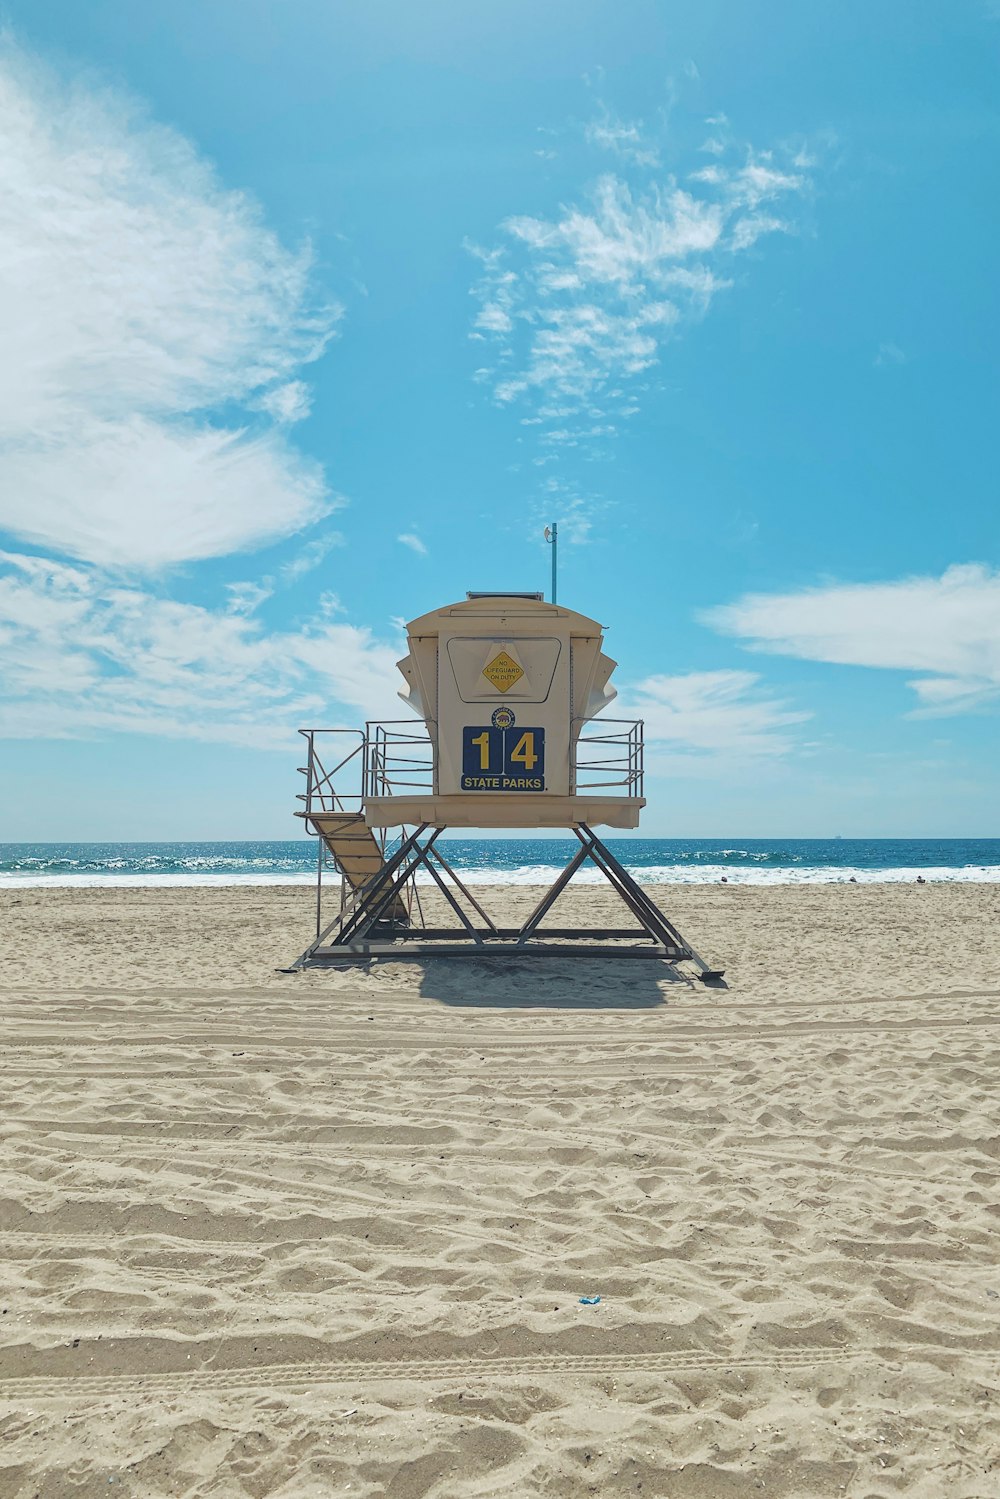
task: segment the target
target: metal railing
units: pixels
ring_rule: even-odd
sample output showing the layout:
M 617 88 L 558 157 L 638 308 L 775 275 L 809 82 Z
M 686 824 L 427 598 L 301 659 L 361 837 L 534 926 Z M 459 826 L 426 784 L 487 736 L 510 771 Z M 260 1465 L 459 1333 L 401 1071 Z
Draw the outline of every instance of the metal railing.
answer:
M 316 812 L 362 812 L 365 798 L 434 794 L 434 743 L 426 728 L 410 719 L 394 721 L 369 721 L 363 729 L 300 729 L 308 745 L 307 764 L 298 768 L 306 778 L 306 791 L 298 795 L 307 815 Z M 643 722 L 613 719 L 578 720 L 573 721 L 573 734 L 570 793 L 616 792 L 629 799 L 643 797 Z M 346 741 L 333 736 L 349 736 L 357 741 L 342 753 Z
M 308 744 L 307 764 L 297 768 L 307 778 L 305 793 L 297 793 L 297 799 L 304 803 L 304 812 L 353 812 L 362 810 L 365 779 L 366 733 L 359 729 L 299 729 Z M 332 736 L 349 736 L 358 740 L 345 754 L 339 754 L 344 742 Z M 339 756 L 328 771 L 319 753 L 317 739 L 322 741 L 324 751 L 329 759 Z M 333 776 L 339 776 L 339 787 L 334 787 Z M 329 750 L 325 736 L 330 736 Z
M 433 742 L 427 730 L 414 724 L 412 719 L 393 721 L 369 721 L 366 725 L 364 777 L 364 796 L 383 797 L 416 793 L 433 794 L 434 788 Z
M 297 768 L 306 778 L 306 790 L 296 795 L 307 815 L 316 812 L 361 812 L 366 797 L 433 792 L 433 745 L 427 730 L 409 720 L 368 722 L 365 729 L 323 728 L 299 730 L 308 744 L 306 764 Z M 342 753 L 345 735 L 358 741 Z
M 605 719 L 584 720 L 575 719 L 573 725 L 576 734 L 571 772 L 571 789 L 574 794 L 613 789 L 621 790 L 626 798 L 639 798 L 643 796 L 644 764 L 643 724 L 641 720 Z M 604 730 L 598 733 L 586 732 L 588 728 Z M 613 730 L 612 725 L 622 726 Z

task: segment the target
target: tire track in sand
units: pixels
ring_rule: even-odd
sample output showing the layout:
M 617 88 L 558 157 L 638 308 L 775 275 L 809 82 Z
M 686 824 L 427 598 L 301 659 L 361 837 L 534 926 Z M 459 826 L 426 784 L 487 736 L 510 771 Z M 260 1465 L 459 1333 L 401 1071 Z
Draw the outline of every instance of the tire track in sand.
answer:
M 188 1370 L 130 1375 L 25 1376 L 0 1380 L 0 1401 L 14 1403 L 52 1401 L 80 1402 L 127 1396 L 223 1394 L 259 1390 L 311 1390 L 322 1386 L 389 1381 L 443 1382 L 557 1376 L 568 1378 L 643 1374 L 656 1375 L 720 1373 L 760 1370 L 795 1372 L 827 1364 L 864 1361 L 895 1365 L 872 1349 L 790 1347 L 756 1353 L 682 1351 L 644 1354 L 529 1354 L 520 1356 L 448 1357 L 432 1359 L 373 1359 L 362 1357 L 293 1364 L 267 1364 L 240 1368 Z

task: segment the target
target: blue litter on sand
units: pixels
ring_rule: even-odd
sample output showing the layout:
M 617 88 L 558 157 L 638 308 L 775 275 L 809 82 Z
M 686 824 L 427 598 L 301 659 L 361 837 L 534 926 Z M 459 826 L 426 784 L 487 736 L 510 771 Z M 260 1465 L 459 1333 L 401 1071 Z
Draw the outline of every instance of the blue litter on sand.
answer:
M 601 1298 L 598 1294 L 597 1296 L 584 1296 L 579 1298 L 580 1304 L 589 1305 L 595 1305 L 601 1302 Z

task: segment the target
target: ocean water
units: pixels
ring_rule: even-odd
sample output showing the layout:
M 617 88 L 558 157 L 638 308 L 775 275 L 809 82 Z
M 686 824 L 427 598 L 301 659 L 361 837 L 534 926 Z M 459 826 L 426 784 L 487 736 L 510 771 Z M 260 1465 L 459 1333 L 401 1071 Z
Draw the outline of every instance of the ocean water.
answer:
M 623 864 L 645 883 L 718 883 L 724 874 L 730 883 L 754 885 L 845 882 L 913 882 L 920 874 L 928 881 L 1000 882 L 1000 839 L 833 840 L 653 839 L 609 837 L 606 842 Z M 70 844 L 0 844 L 0 886 L 177 886 L 310 884 L 315 880 L 317 846 L 314 839 L 284 841 Z M 465 882 L 473 883 L 548 883 L 580 847 L 573 837 L 542 839 L 441 839 L 440 849 Z M 600 882 L 600 872 L 586 865 L 578 880 Z

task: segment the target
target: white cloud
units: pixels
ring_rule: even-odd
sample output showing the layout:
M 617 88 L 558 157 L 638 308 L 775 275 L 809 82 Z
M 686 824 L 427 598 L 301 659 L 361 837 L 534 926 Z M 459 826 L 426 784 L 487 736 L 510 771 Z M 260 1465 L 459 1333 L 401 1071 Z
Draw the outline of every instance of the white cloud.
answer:
M 152 568 L 255 546 L 300 529 L 324 515 L 330 504 L 320 467 L 290 446 L 282 429 L 308 409 L 307 391 L 295 374 L 321 353 L 331 334 L 338 310 L 315 302 L 309 248 L 289 252 L 265 226 L 252 200 L 223 188 L 186 139 L 149 121 L 133 101 L 79 82 L 63 83 L 5 43 L 0 57 L 0 315 L 5 353 L 0 365 L 0 525 L 24 539 L 102 563 Z M 225 425 L 213 414 L 236 403 L 265 414 L 243 424 Z
M 309 387 L 302 380 L 293 380 L 277 386 L 266 392 L 254 403 L 256 407 L 274 418 L 276 422 L 289 425 L 305 419 L 311 413 L 312 395 Z
M 629 184 L 613 175 L 605 175 L 593 186 L 588 210 L 572 208 L 554 223 L 527 216 L 509 219 L 504 226 L 509 236 L 534 251 L 545 251 L 569 279 L 561 284 L 571 286 L 616 285 L 624 290 L 639 291 L 645 279 L 661 285 L 670 285 L 673 263 L 691 254 L 713 249 L 719 238 L 724 218 L 719 204 L 697 199 L 681 189 L 652 187 L 637 200 Z M 541 267 L 543 278 L 549 268 L 544 262 Z M 551 278 L 546 289 L 552 290 Z
M 188 427 L 133 417 L 114 423 L 81 422 L 75 441 L 9 444 L 0 458 L 0 524 L 23 539 L 83 559 L 95 559 L 107 565 L 155 568 L 180 561 L 219 556 L 260 545 L 315 521 L 333 507 L 319 465 L 290 449 L 274 433 L 249 434 L 206 426 Z
M 790 226 L 786 221 L 769 214 L 750 214 L 738 220 L 733 227 L 730 245 L 735 252 L 750 248 L 762 235 L 777 232 L 789 232 Z
M 733 201 L 739 206 L 754 209 L 761 203 L 786 193 L 800 191 L 805 184 L 801 172 L 781 170 L 772 166 L 772 152 L 766 152 L 759 155 L 751 153 L 743 166 L 731 173 L 730 194 Z
M 705 610 L 699 617 L 719 632 L 745 640 L 751 648 L 810 660 L 923 674 L 910 682 L 925 713 L 946 714 L 967 710 L 1000 698 L 1000 573 L 978 564 L 951 567 L 940 577 L 917 577 L 882 583 L 833 585 L 779 595 L 748 595 L 733 604 Z
M 508 313 L 495 302 L 484 304 L 475 321 L 475 327 L 480 330 L 490 332 L 509 332 L 513 325 Z
M 674 675 L 653 675 L 623 691 L 619 706 L 623 716 L 639 716 L 645 720 L 645 738 L 652 757 L 651 768 L 666 755 L 744 761 L 785 755 L 796 746 L 793 728 L 810 716 L 768 696 L 761 688 L 757 674 L 735 670 L 720 670 Z
M 881 342 L 873 363 L 877 366 L 885 366 L 900 365 L 907 362 L 907 355 L 899 346 L 891 342 Z
M 294 743 L 294 730 L 345 715 L 349 723 L 368 717 L 398 716 L 396 663 L 401 643 L 380 641 L 368 631 L 333 621 L 334 599 L 316 625 L 268 634 L 246 608 L 215 610 L 162 598 L 140 589 L 121 586 L 97 569 L 6 553 L 0 555 L 0 650 L 4 663 L 0 732 L 5 737 L 94 737 L 116 731 L 283 749 Z M 231 597 L 251 604 L 252 584 L 240 584 Z
M 428 555 L 428 550 L 426 546 L 419 536 L 413 533 L 404 533 L 397 536 L 397 541 L 407 547 L 419 556 L 424 556 Z
M 559 528 L 559 540 L 579 544 L 588 544 L 595 521 L 608 505 L 602 496 L 580 486 L 571 480 L 552 475 L 541 483 L 538 500 L 533 508 L 529 535 L 537 536 L 546 523 L 556 520 Z
M 269 579 L 260 582 L 244 581 L 226 584 L 226 590 L 229 595 L 228 610 L 231 613 L 250 616 L 269 598 L 273 596 L 273 588 Z
M 663 329 L 677 321 L 678 309 L 669 302 L 649 301 L 632 312 L 616 313 L 595 302 L 551 309 L 546 326 L 536 331 L 527 368 L 496 383 L 496 399 L 505 405 L 533 388 L 544 388 L 581 403 L 596 395 L 609 378 L 622 379 L 642 372 L 655 362 Z
M 657 364 L 663 347 L 684 320 L 702 315 L 719 292 L 729 287 L 732 261 L 765 234 L 791 231 L 791 216 L 776 214 L 770 205 L 802 194 L 809 185 L 803 171 L 769 153 L 719 143 L 715 164 L 689 176 L 687 187 L 650 170 L 655 158 L 631 153 L 630 165 L 642 171 L 600 174 L 577 203 L 564 204 L 554 216 L 514 215 L 503 224 L 501 240 L 492 248 L 470 247 L 483 266 L 473 293 L 480 307 L 473 324 L 479 342 L 493 345 L 496 361 L 476 374 L 490 384 L 498 403 L 570 404 L 574 410 L 608 399 L 611 387 L 633 380 Z M 639 125 L 622 125 L 606 112 L 587 132 L 590 143 L 622 153 L 644 139 Z
M 809 190 L 802 151 L 760 152 L 733 142 L 724 116 L 710 121 L 716 132 L 703 148 L 714 160 L 680 182 L 659 170 L 657 154 L 644 125 L 622 122 L 604 107 L 585 132 L 590 145 L 618 156 L 618 170 L 603 173 L 551 215 L 513 215 L 504 222 L 495 246 L 466 245 L 481 265 L 472 293 L 478 307 L 469 336 L 476 344 L 475 382 L 489 389 L 496 405 L 515 412 L 520 426 L 535 429 L 518 440 L 536 448 L 522 460 L 541 470 L 570 448 L 586 461 L 607 458 L 624 420 L 637 414 L 648 396 L 665 346 L 685 324 L 704 316 L 718 295 L 732 286 L 734 262 L 766 235 L 795 231 L 791 202 Z M 594 518 L 582 499 L 566 518 L 582 537 Z
M 331 550 L 344 544 L 344 538 L 340 532 L 330 531 L 308 542 L 294 558 L 282 565 L 279 571 L 279 578 L 284 585 L 293 584 L 323 563 Z M 346 503 L 340 498 L 339 504 Z
M 626 124 L 603 106 L 598 119 L 589 122 L 585 128 L 585 137 L 589 144 L 608 151 L 622 158 L 643 166 L 659 166 L 659 154 L 656 148 L 647 140 L 641 127 L 637 123 Z

